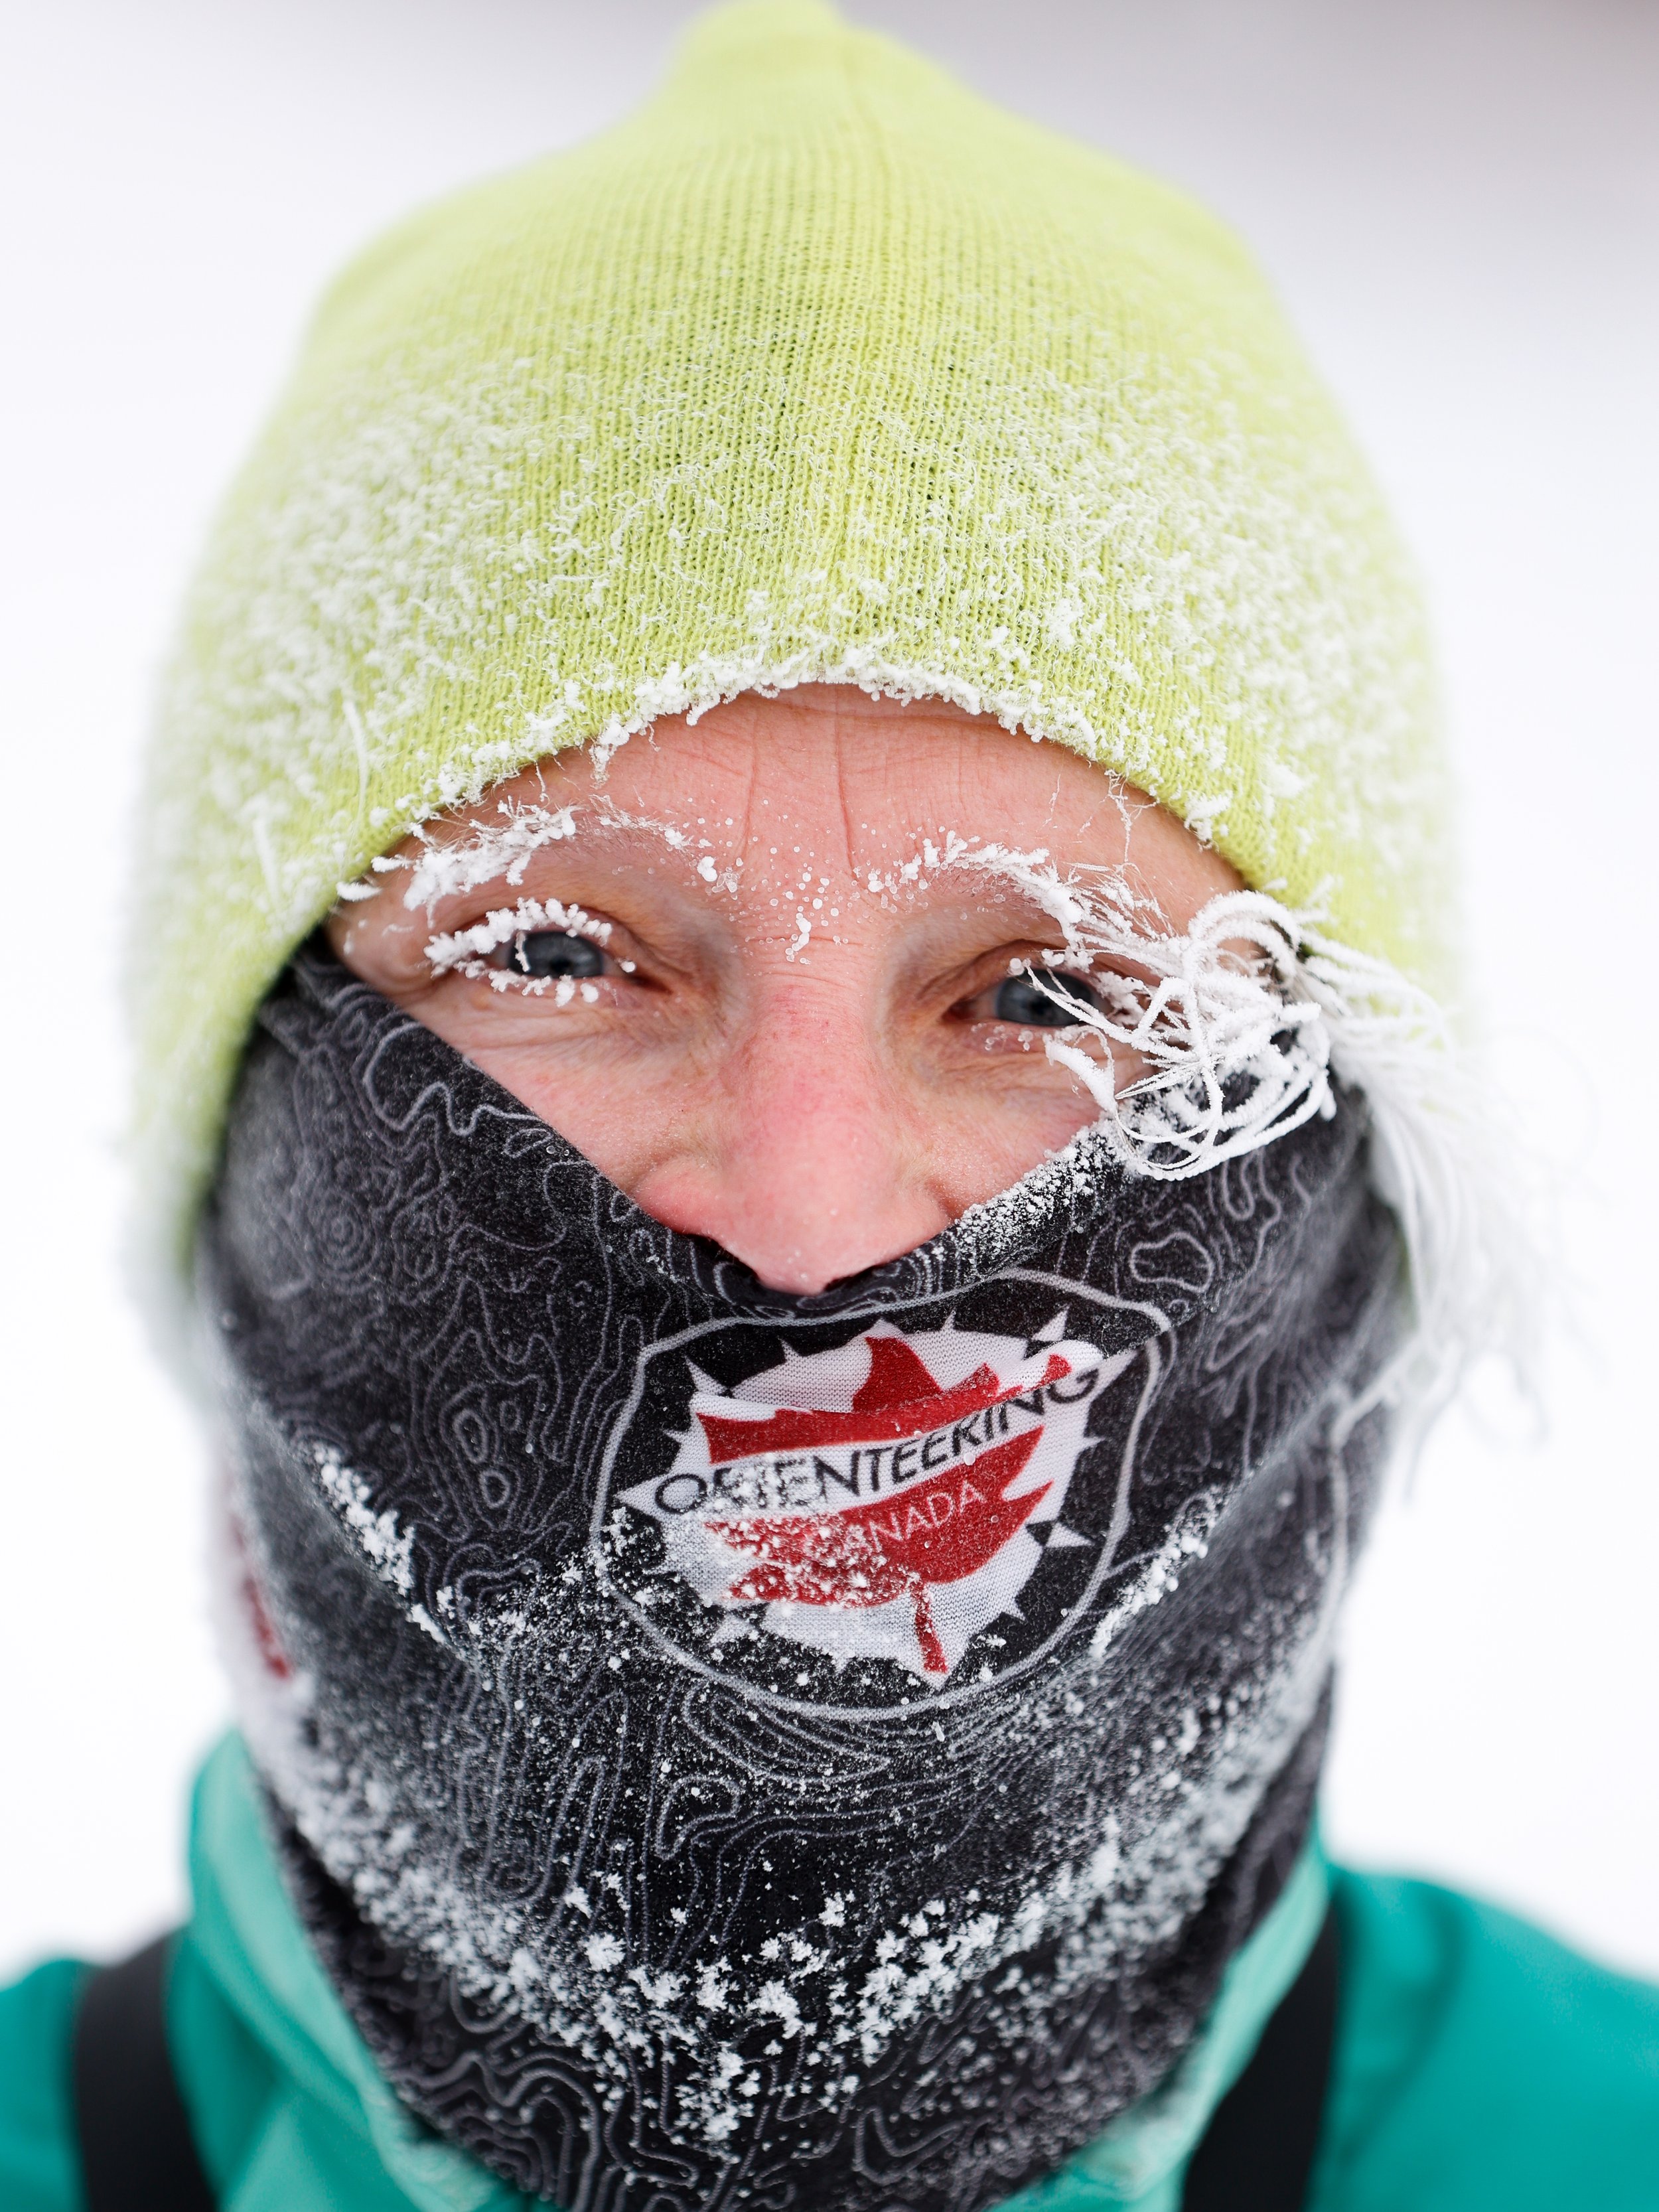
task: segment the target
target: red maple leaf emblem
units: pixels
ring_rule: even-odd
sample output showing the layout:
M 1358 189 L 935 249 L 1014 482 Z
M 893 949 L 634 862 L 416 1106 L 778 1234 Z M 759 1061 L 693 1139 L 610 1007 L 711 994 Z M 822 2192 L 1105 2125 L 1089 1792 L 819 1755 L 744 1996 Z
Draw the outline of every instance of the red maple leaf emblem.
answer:
M 1025 1523 L 1052 1484 L 1010 1498 L 1008 1489 L 1025 1469 L 1042 1431 L 1037 1427 L 983 1450 L 974 1459 L 904 1485 L 872 1501 L 820 1513 L 760 1514 L 707 1522 L 706 1527 L 723 1545 L 757 1561 L 730 1586 L 730 1602 L 788 1601 L 811 1606 L 866 1608 L 909 1597 L 925 1673 L 943 1680 L 951 1669 L 930 1610 L 929 1586 L 959 1582 L 988 1563 Z M 741 1436 L 743 1453 L 827 1443 L 886 1441 L 946 1425 L 1014 1395 L 986 1364 L 951 1390 L 942 1390 L 910 1346 L 896 1337 L 871 1337 L 871 1371 L 848 1415 L 787 1409 L 760 1424 L 702 1415 L 713 1453 L 726 1455 L 726 1436 Z M 1069 1374 L 1066 1362 L 1051 1356 L 1044 1382 Z
M 900 1439 L 965 1419 L 1037 1386 L 1030 1382 L 1004 1387 L 989 1364 L 983 1363 L 962 1382 L 945 1390 L 939 1385 L 912 1347 L 899 1337 L 873 1336 L 865 1339 L 872 1357 L 869 1374 L 854 1398 L 852 1410 L 847 1413 L 785 1408 L 762 1419 L 734 1419 L 700 1412 L 712 1462 L 717 1465 L 761 1454 L 845 1443 L 878 1443 Z M 1051 1352 L 1040 1381 L 1043 1384 L 1063 1379 L 1072 1372 L 1067 1361 Z

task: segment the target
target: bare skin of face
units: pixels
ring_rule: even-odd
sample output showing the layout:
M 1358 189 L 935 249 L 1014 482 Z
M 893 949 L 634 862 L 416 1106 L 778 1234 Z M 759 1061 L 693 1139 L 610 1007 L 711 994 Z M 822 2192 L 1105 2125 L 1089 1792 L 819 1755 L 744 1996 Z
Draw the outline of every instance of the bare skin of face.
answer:
M 337 908 L 328 936 L 344 964 L 449 1042 L 563 1135 L 647 1212 L 673 1227 L 715 1239 L 772 1286 L 805 1294 L 913 1249 L 1064 1146 L 1098 1110 L 1079 1078 L 1046 1057 L 1049 1037 L 1082 1036 L 1030 981 L 1027 966 L 1065 948 L 1064 932 L 1035 898 L 996 871 L 904 867 L 951 836 L 1046 854 L 1057 869 L 1116 869 L 1175 932 L 1240 878 L 1170 814 L 1084 760 L 939 702 L 874 700 L 851 688 L 807 686 L 775 698 L 739 697 L 689 726 L 678 717 L 624 745 L 600 774 L 586 750 L 557 755 L 431 823 L 394 856 L 408 864 L 499 830 L 514 807 L 571 808 L 574 834 L 539 845 L 511 884 L 502 873 L 409 907 L 410 874 L 374 874 L 375 895 Z M 526 899 L 581 911 L 578 928 L 520 931 L 463 971 L 435 968 L 429 946 Z M 1121 1054 L 1113 1078 L 1121 1089 L 1139 1070 Z

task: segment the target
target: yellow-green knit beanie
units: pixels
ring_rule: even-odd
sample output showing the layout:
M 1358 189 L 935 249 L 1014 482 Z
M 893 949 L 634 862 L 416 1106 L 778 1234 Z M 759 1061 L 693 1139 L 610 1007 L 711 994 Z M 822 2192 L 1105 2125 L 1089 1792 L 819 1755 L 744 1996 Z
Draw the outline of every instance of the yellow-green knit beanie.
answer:
M 617 129 L 417 215 L 365 253 L 326 298 L 286 395 L 220 516 L 188 606 L 150 763 L 138 920 L 139 1166 L 152 1225 L 179 1250 L 215 1155 L 227 1097 L 252 1011 L 290 952 L 365 866 L 419 821 L 553 749 L 620 735 L 755 686 L 825 678 L 953 700 L 1119 770 L 1210 838 L 1251 884 L 1322 912 L 1329 935 L 1433 981 L 1448 931 L 1446 822 L 1418 597 L 1371 482 L 1251 259 L 1229 231 L 1177 193 L 988 106 L 913 54 L 810 0 L 750 0 L 704 20 L 659 94 Z

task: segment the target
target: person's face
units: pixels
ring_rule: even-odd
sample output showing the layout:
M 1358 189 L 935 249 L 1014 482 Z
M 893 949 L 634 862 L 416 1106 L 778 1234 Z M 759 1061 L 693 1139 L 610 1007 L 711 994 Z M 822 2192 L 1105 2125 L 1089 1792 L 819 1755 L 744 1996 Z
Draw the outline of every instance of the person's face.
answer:
M 345 964 L 444 1038 L 557 1130 L 652 1216 L 720 1243 L 772 1286 L 805 1293 L 915 1248 L 977 1202 L 1009 1187 L 1096 1116 L 1087 1088 L 1044 1052 L 1066 1016 L 1021 970 L 1066 938 L 1036 897 L 996 869 L 930 865 L 951 836 L 1028 853 L 1041 848 L 1056 868 L 1120 869 L 1175 931 L 1239 878 L 1170 815 L 1075 756 L 932 702 L 901 706 L 846 689 L 810 686 L 775 699 L 749 696 L 624 745 L 599 780 L 586 751 L 558 755 L 428 827 L 432 844 L 453 853 L 505 826 L 502 803 L 573 811 L 574 834 L 539 844 L 509 882 L 506 854 L 488 878 L 428 895 L 438 871 L 371 876 L 379 895 L 336 910 L 330 940 Z M 470 962 L 476 973 L 438 966 L 429 947 L 524 901 L 581 910 L 575 928 L 515 928 Z

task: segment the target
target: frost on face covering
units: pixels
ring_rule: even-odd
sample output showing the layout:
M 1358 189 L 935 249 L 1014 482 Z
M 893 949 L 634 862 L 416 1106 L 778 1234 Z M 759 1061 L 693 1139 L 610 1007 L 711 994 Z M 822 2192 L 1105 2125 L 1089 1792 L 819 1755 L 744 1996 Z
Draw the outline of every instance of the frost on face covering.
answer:
M 1372 1391 L 1407 1327 L 1400 1235 L 1366 1175 L 1367 1111 L 1352 1091 L 1254 1150 L 1173 1179 L 1133 1172 L 1097 1129 L 913 1253 L 809 1297 L 769 1291 L 727 1253 L 653 1222 L 552 1130 L 429 1031 L 313 948 L 268 1002 L 241 1080 L 200 1257 L 236 1467 L 232 1505 L 243 1552 L 230 1612 L 243 1712 L 302 1914 L 354 2019 L 406 2102 L 518 2186 L 574 2212 L 631 2203 L 681 2212 L 758 2198 L 863 2211 L 979 2212 L 1082 2146 L 1165 2075 L 1201 2023 L 1228 1960 L 1266 1911 L 1306 1834 L 1322 1744 L 1334 1617 L 1387 1449 L 1389 1415 Z

